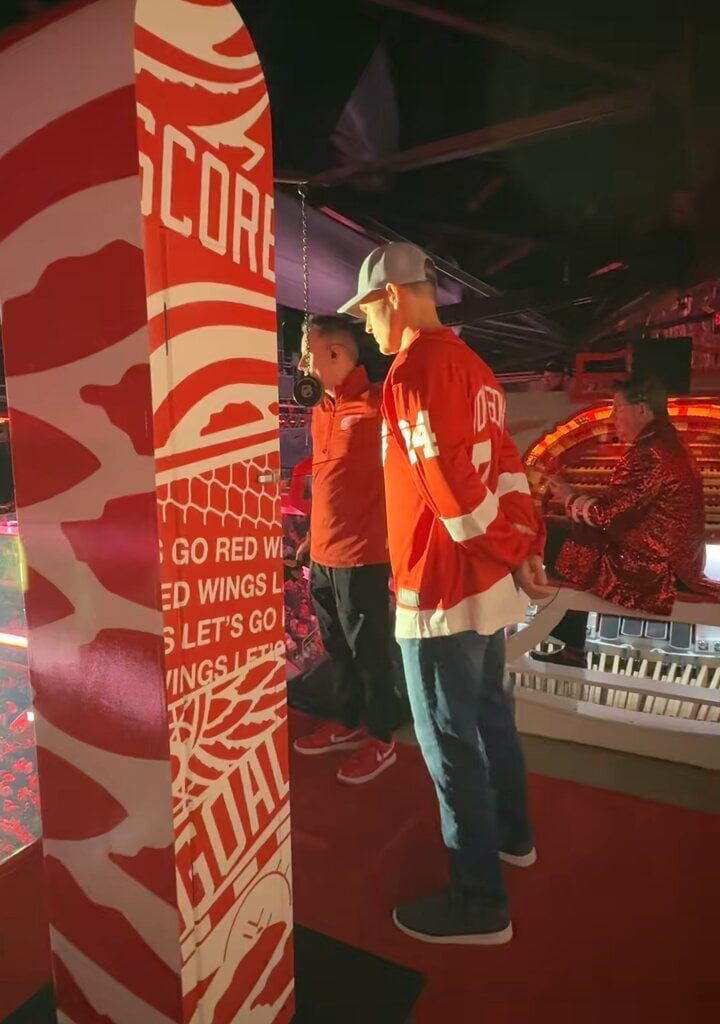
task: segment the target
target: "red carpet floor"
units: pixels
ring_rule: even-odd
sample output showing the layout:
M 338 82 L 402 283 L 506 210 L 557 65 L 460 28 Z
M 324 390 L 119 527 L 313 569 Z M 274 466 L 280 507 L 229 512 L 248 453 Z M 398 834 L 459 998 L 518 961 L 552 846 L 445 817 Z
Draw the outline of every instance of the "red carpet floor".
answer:
M 506 869 L 516 938 L 509 946 L 487 949 L 430 946 L 408 939 L 394 928 L 390 915 L 394 902 L 411 899 L 444 883 L 446 861 L 439 835 L 435 798 L 417 748 L 402 745 L 398 764 L 374 783 L 355 789 L 341 786 L 334 778 L 341 755 L 306 759 L 293 754 L 292 789 L 296 915 L 301 924 L 424 973 L 428 982 L 417 1008 L 417 1024 L 700 1024 L 720 1021 L 720 818 L 541 776 L 531 777 L 531 796 L 540 862 L 529 870 Z M 295 733 L 308 731 L 308 720 L 294 719 Z

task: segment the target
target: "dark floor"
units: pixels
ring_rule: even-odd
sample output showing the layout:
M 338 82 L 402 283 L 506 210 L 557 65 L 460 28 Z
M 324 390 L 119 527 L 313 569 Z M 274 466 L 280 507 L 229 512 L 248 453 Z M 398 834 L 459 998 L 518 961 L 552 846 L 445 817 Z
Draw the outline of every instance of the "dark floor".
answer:
M 54 1002 L 50 986 L 39 993 L 31 1000 L 4 1020 L 1 1024 L 56 1024 L 56 1016 L 54 1010 Z
M 304 928 L 295 926 L 296 996 L 297 1013 L 292 1024 L 410 1024 L 413 1007 L 421 992 L 424 980 L 421 974 L 409 968 L 377 957 Z

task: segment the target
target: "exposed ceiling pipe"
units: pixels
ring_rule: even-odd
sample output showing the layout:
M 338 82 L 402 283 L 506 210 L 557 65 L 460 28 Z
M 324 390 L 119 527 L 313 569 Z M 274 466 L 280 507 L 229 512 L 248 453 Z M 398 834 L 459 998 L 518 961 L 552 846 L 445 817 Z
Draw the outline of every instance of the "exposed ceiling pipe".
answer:
M 553 288 L 534 288 L 501 294 L 481 299 L 472 299 L 453 306 L 445 306 L 441 312 L 443 321 L 449 325 L 461 324 L 465 325 L 480 324 L 489 319 L 515 316 L 535 310 L 559 308 L 576 305 L 589 304 L 609 295 L 616 289 L 627 284 L 628 280 L 625 272 L 617 271 L 602 277 Z M 642 287 L 642 282 L 637 279 L 637 286 Z

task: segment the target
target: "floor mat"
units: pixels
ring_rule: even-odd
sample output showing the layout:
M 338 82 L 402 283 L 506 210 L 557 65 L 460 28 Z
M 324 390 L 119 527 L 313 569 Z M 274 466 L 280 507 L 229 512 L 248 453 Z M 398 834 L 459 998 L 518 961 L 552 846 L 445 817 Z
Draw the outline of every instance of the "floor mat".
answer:
M 700 1024 L 720 1019 L 720 977 L 716 968 L 720 922 L 720 818 L 604 790 L 532 775 L 530 786 L 539 860 L 531 870 L 505 869 L 516 938 L 508 946 L 488 949 L 428 946 L 403 936 L 391 923 L 392 906 L 443 885 L 447 861 L 440 839 L 435 797 L 417 748 L 402 744 L 397 764 L 373 783 L 357 788 L 342 787 L 334 777 L 343 755 L 312 758 L 293 755 L 291 780 L 296 917 L 300 924 L 424 973 L 428 980 L 416 1010 L 416 1024 L 634 1024 L 677 1022 Z M 297 715 L 292 722 L 296 733 L 310 730 L 311 722 Z

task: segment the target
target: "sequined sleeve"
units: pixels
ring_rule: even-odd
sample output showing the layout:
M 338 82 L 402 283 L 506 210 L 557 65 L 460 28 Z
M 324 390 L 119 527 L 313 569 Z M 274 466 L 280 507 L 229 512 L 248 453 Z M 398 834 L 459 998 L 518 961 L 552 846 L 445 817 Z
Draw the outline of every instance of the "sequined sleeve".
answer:
M 607 490 L 597 497 L 583 495 L 570 497 L 566 503 L 566 512 L 574 521 L 605 530 L 619 517 L 632 510 L 639 511 L 651 504 L 662 487 L 662 462 L 655 449 L 644 445 L 634 445 L 619 463 Z

